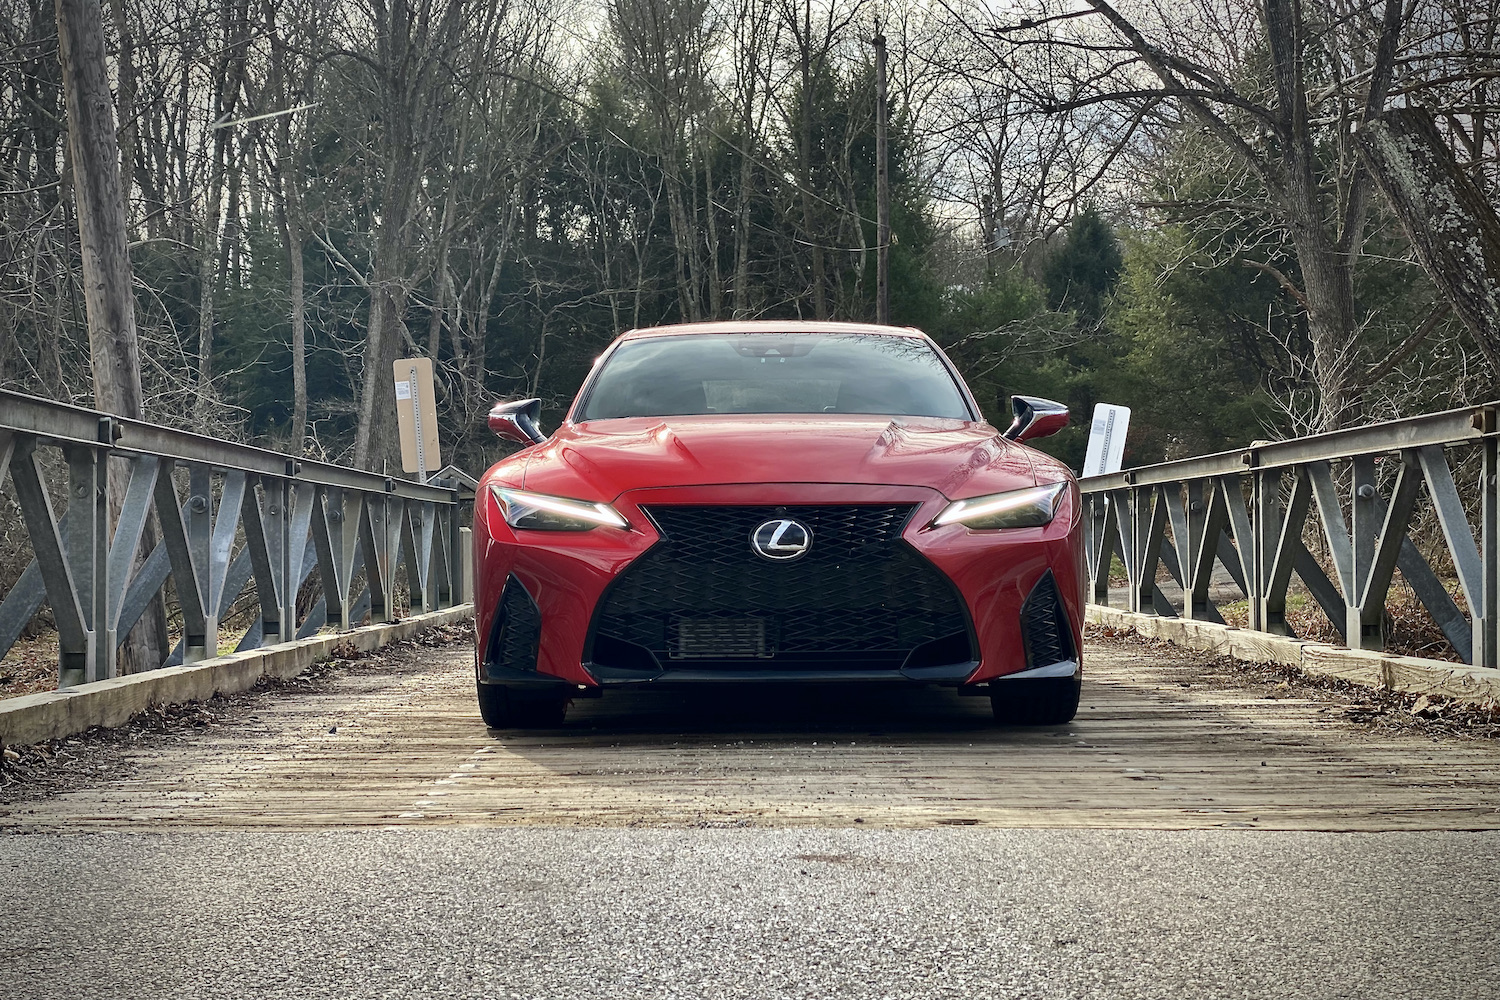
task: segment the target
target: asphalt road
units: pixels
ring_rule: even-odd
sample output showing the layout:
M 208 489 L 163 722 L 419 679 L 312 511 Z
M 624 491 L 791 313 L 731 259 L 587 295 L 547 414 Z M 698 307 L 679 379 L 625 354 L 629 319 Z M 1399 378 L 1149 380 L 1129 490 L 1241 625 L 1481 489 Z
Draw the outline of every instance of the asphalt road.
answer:
M 59 747 L 52 784 L 0 804 L 0 939 L 0 999 L 207 997 L 787 998 L 1500 997 L 1500 754 L 1494 741 L 1361 700 L 1136 645 L 1094 644 L 1080 718 L 1066 728 L 996 729 L 983 701 L 940 692 L 767 692 L 711 697 L 624 694 L 579 704 L 563 729 L 537 733 L 489 732 L 476 719 L 464 648 L 411 649 L 290 689 L 243 697 L 170 727 Z
M 1500 994 L 1500 934 L 1493 914 L 1500 895 L 1500 835 L 940 829 L 932 830 L 612 830 L 413 828 L 362 832 L 109 834 L 0 839 L 0 881 L 7 927 L 0 948 L 0 996 L 13 999 L 170 997 L 925 998 L 1492 998 Z

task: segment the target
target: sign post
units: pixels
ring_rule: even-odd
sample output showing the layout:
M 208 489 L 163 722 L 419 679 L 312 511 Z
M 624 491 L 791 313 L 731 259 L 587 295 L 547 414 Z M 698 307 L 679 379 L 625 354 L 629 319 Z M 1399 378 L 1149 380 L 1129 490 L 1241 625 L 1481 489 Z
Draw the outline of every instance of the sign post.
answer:
M 417 473 L 420 482 L 426 483 L 428 470 L 441 467 L 436 412 L 432 362 L 429 357 L 396 360 L 393 367 L 396 404 L 401 444 L 403 472 Z

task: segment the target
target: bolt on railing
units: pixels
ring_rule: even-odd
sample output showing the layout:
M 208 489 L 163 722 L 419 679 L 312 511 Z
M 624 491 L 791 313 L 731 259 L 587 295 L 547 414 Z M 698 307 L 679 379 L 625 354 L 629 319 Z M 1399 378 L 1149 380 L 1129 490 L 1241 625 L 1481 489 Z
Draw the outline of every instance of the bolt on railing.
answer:
M 0 603 L 0 658 L 6 654 L 45 602 L 51 608 L 59 640 L 59 687 L 116 676 L 116 651 L 157 597 L 175 596 L 182 623 L 183 638 L 162 665 L 194 662 L 217 654 L 221 621 L 252 581 L 259 615 L 239 642 L 239 650 L 308 637 L 327 624 L 347 631 L 369 615 L 375 623 L 399 620 L 394 597 L 403 570 L 413 610 L 432 611 L 462 603 L 462 509 L 472 497 L 436 484 L 425 485 L 316 462 L 6 391 L 0 391 L 0 483 L 7 468 L 35 559 Z M 60 451 L 68 481 L 66 510 L 58 517 L 42 460 L 48 450 Z M 323 597 L 299 619 L 297 595 L 315 573 Z M 112 461 L 129 465 L 122 496 L 111 497 L 109 472 Z M 153 511 L 162 539 L 150 553 L 137 553 Z M 186 479 L 187 500 L 179 495 L 179 478 Z
M 1498 404 L 1488 404 L 1343 430 L 1083 479 L 1084 527 L 1092 603 L 1109 605 L 1112 556 L 1118 552 L 1127 575 L 1127 606 L 1129 611 L 1223 622 L 1208 590 L 1216 562 L 1224 568 L 1248 601 L 1250 629 L 1291 636 L 1286 616 L 1288 587 L 1294 573 L 1350 648 L 1383 649 L 1386 643 L 1387 598 L 1396 569 L 1462 659 L 1477 666 L 1500 667 L 1500 488 L 1497 484 Z M 1424 502 L 1437 522 L 1469 613 L 1463 610 L 1408 534 Z M 1332 577 L 1304 544 L 1303 531 L 1313 515 L 1326 542 Z M 1461 492 L 1454 473 L 1456 457 L 1480 467 L 1472 492 Z M 1180 605 L 1168 599 L 1156 581 L 1162 565 L 1184 591 Z M 1472 527 L 1464 498 L 1478 519 Z

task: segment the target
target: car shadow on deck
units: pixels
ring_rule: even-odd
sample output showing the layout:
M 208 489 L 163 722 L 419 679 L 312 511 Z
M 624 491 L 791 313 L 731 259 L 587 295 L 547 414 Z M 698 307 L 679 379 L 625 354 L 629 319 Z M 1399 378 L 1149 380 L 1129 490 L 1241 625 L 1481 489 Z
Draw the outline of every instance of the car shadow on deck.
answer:
M 996 737 L 1058 727 L 996 727 L 987 697 L 960 696 L 954 689 L 934 686 L 807 684 L 724 684 L 708 687 L 614 688 L 601 697 L 574 700 L 561 730 L 491 730 L 508 743 L 518 736 L 546 733 L 619 743 L 618 737 L 638 737 L 650 740 L 668 736 L 764 735 L 782 737 L 807 735 L 938 737 L 990 735 Z

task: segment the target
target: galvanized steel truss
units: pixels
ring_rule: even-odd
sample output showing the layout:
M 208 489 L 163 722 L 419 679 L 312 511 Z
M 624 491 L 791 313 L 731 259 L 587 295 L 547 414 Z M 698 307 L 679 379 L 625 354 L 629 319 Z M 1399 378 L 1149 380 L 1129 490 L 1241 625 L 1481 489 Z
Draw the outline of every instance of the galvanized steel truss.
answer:
M 1247 599 L 1249 628 L 1288 636 L 1287 593 L 1294 573 L 1350 648 L 1384 649 L 1387 597 L 1397 569 L 1462 659 L 1475 665 L 1500 667 L 1500 497 L 1497 423 L 1498 405 L 1448 411 L 1152 466 L 1080 480 L 1091 603 L 1110 604 L 1110 564 L 1117 553 L 1127 574 L 1126 603 L 1131 611 L 1223 622 L 1208 589 L 1216 564 L 1224 568 Z M 1425 508 L 1437 522 L 1469 614 L 1465 613 L 1408 535 L 1415 517 Z M 1306 546 L 1303 533 L 1311 514 L 1319 524 L 1331 575 Z M 1453 462 L 1466 460 L 1478 470 L 1471 492 L 1460 493 Z M 1162 565 L 1183 590 L 1181 601 L 1170 600 L 1156 581 Z
M 398 620 L 395 592 L 403 573 L 413 611 L 439 610 L 462 601 L 460 531 L 466 497 L 456 491 L 314 462 L 0 390 L 0 482 L 7 468 L 35 558 L 0 604 L 0 657 L 6 654 L 45 601 L 51 608 L 59 638 L 59 687 L 113 677 L 118 648 L 157 595 L 176 597 L 184 636 L 162 665 L 194 662 L 217 654 L 221 622 L 253 580 L 258 616 L 237 645 L 240 650 L 307 637 L 327 624 L 347 631 L 369 615 L 375 623 Z M 59 517 L 41 460 L 47 448 L 59 451 L 67 470 L 67 506 Z M 115 524 L 111 525 L 110 462 L 128 462 L 128 475 Z M 323 597 L 298 621 L 297 593 L 315 573 Z M 153 511 L 162 539 L 142 561 L 136 555 Z M 182 479 L 188 487 L 186 500 L 178 492 Z

